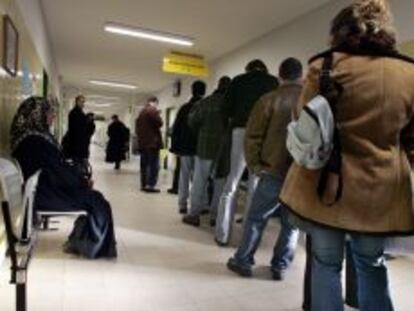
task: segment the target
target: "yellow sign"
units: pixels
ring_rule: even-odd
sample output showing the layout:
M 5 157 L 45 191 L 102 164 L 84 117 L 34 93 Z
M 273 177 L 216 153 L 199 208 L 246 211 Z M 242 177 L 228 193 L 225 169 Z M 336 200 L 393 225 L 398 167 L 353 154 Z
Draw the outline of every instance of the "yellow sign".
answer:
M 163 71 L 169 73 L 181 74 L 194 76 L 199 77 L 204 77 L 208 76 L 209 72 L 207 64 L 205 60 L 202 56 L 188 54 L 177 52 L 171 52 L 165 56 L 163 60 Z

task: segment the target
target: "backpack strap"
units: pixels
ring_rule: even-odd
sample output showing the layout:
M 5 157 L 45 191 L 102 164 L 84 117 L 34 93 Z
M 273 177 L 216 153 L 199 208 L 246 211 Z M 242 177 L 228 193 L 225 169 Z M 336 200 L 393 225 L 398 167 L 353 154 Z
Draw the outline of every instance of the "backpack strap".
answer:
M 333 53 L 330 53 L 325 56 L 322 67 L 319 84 L 320 86 L 320 94 L 327 99 L 331 107 L 335 122 L 334 128 L 333 149 L 331 156 L 327 164 L 322 170 L 317 191 L 321 201 L 329 206 L 331 206 L 340 200 L 342 196 L 343 190 L 342 163 L 341 146 L 338 127 L 336 122 L 337 118 L 336 108 L 338 100 L 343 90 L 342 86 L 333 79 L 332 79 L 331 74 L 333 67 Z M 327 188 L 328 182 L 330 176 L 332 176 L 337 180 L 336 193 L 333 201 L 328 202 L 324 202 L 323 198 Z

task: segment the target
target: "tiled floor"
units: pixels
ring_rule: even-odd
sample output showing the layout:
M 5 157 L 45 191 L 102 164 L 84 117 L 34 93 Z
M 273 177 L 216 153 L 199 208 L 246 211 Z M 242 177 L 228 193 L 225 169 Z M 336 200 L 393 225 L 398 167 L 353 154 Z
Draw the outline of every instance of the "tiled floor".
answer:
M 120 172 L 114 172 L 111 167 L 103 163 L 102 156 L 98 153 L 94 161 L 96 187 L 103 191 L 112 204 L 115 218 L 119 252 L 119 258 L 115 261 L 98 260 L 91 261 L 63 254 L 60 248 L 71 227 L 72 220 L 63 220 L 59 225 L 59 231 L 42 232 L 39 236 L 36 253 L 31 265 L 29 279 L 29 311 L 80 311 L 84 310 L 151 311 L 187 311 L 278 310 L 289 311 L 300 310 L 304 253 L 301 246 L 293 266 L 284 282 L 278 283 L 271 280 L 266 266 L 270 260 L 271 250 L 278 231 L 277 223 L 271 223 L 257 256 L 258 265 L 253 279 L 243 279 L 235 276 L 226 270 L 225 263 L 229 256 L 234 252 L 234 248 L 218 248 L 213 242 L 211 229 L 205 223 L 199 230 L 181 224 L 176 207 L 176 197 L 164 193 L 160 195 L 144 194 L 138 191 L 138 175 L 134 161 Z M 414 311 L 413 293 L 414 285 L 414 263 L 412 259 L 405 258 L 390 262 L 393 291 L 397 310 Z M 13 310 L 14 296 L 13 287 L 8 284 L 8 263 L 4 263 L 0 273 L 0 311 Z M 236 246 L 240 233 L 240 226 L 236 225 L 232 244 Z M 163 191 L 168 187 L 166 175 L 161 177 Z

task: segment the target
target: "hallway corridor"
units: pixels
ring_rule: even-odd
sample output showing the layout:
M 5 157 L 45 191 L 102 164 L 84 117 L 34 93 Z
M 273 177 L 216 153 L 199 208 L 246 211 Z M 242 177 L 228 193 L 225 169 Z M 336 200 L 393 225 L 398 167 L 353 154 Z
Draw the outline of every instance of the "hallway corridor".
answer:
M 284 282 L 272 281 L 267 267 L 272 247 L 278 231 L 276 222 L 270 225 L 257 256 L 257 266 L 252 279 L 243 279 L 232 274 L 225 268 L 225 263 L 235 248 L 218 248 L 213 241 L 211 230 L 205 222 L 200 230 L 182 225 L 176 209 L 176 197 L 164 193 L 170 183 L 163 171 L 162 195 L 146 194 L 138 191 L 138 174 L 134 158 L 119 172 L 115 172 L 110 165 L 104 164 L 102 152 L 95 152 L 94 165 L 96 188 L 102 190 L 112 204 L 116 226 L 119 256 L 116 261 L 88 260 L 64 254 L 61 247 L 71 227 L 73 219 L 65 219 L 53 226 L 59 227 L 59 231 L 41 232 L 38 237 L 37 247 L 29 275 L 29 311 L 81 311 L 85 310 L 150 311 L 205 311 L 210 310 L 225 311 L 240 310 L 269 311 L 274 310 L 293 311 L 300 310 L 302 295 L 302 278 L 304 263 L 304 250 L 300 247 L 295 261 Z M 407 311 L 412 310 L 410 287 L 413 279 L 412 261 L 398 260 L 390 262 L 393 291 L 397 310 Z M 9 269 L 2 269 L 0 288 L 0 311 L 13 310 L 14 287 L 7 285 Z M 241 225 L 237 225 L 233 239 L 233 246 L 238 242 Z

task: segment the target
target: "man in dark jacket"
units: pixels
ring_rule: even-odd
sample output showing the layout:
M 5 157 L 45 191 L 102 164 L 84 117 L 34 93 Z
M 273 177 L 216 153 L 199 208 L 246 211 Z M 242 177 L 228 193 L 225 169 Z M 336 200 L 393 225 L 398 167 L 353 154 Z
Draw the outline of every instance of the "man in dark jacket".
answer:
M 187 203 L 189 195 L 190 182 L 194 165 L 194 156 L 196 152 L 197 140 L 197 131 L 191 128 L 188 123 L 188 117 L 195 104 L 205 96 L 206 84 L 202 81 L 195 81 L 192 85 L 192 97 L 189 102 L 185 104 L 179 109 L 173 127 L 171 139 L 171 151 L 180 157 L 181 165 L 180 169 L 178 201 L 179 208 L 179 212 L 183 214 L 187 213 Z
M 75 98 L 75 104 L 72 110 L 70 111 L 68 119 L 68 130 L 62 142 L 64 153 L 66 157 L 71 159 L 74 161 L 82 164 L 82 163 L 86 162 L 89 156 L 89 149 L 90 137 L 88 133 L 90 133 L 90 128 L 87 116 L 83 111 L 85 103 L 85 97 L 82 95 L 80 95 Z
M 123 122 L 120 121 L 118 115 L 112 115 L 112 122 L 109 126 L 107 132 L 109 139 L 106 152 L 106 162 L 115 163 L 115 170 L 119 170 L 121 167 L 120 162 L 126 159 L 126 147 L 128 136 L 128 129 Z
M 191 225 L 200 226 L 200 216 L 203 210 L 210 209 L 210 225 L 214 227 L 216 219 L 216 213 L 218 202 L 224 182 L 224 178 L 218 179 L 214 179 L 212 198 L 210 205 L 208 198 L 208 180 L 212 173 L 212 169 L 213 161 L 217 158 L 217 154 L 219 150 L 217 146 L 225 132 L 227 124 L 223 112 L 223 105 L 226 93 L 231 81 L 230 77 L 222 77 L 219 81 L 217 89 L 209 96 L 199 101 L 189 114 L 189 125 L 194 129 L 198 129 L 198 137 L 196 154 L 195 158 L 194 179 L 193 186 L 191 190 L 191 207 L 188 215 L 183 217 L 183 223 Z
M 284 180 L 292 161 L 286 146 L 287 126 L 297 105 L 302 89 L 302 66 L 300 61 L 294 58 L 288 58 L 280 64 L 279 73 L 282 83 L 278 89 L 262 96 L 253 109 L 247 124 L 244 146 L 246 160 L 249 170 L 259 177 L 259 183 L 254 193 L 250 208 L 245 221 L 241 243 L 236 253 L 228 262 L 229 269 L 243 276 L 248 276 L 252 274 L 251 268 L 255 253 L 258 248 L 264 230 L 269 219 L 275 212 L 279 211 L 281 222 L 281 227 L 271 263 L 271 271 L 275 280 L 282 280 L 293 259 L 299 233 L 297 229 L 289 223 L 286 209 L 278 203 L 279 196 Z
M 140 113 L 136 121 L 135 128 L 138 141 L 138 149 L 140 153 L 140 162 L 141 190 L 146 192 L 155 193 L 161 192 L 160 190 L 155 188 L 158 179 L 159 165 L 159 153 L 162 146 L 162 140 L 160 128 L 161 128 L 163 124 L 158 108 L 158 100 L 155 96 L 148 99 L 148 100 L 146 105 Z
M 236 190 L 246 165 L 243 148 L 246 124 L 254 105 L 259 98 L 266 93 L 277 88 L 279 84 L 277 78 L 269 74 L 266 65 L 260 60 L 252 60 L 246 67 L 246 73 L 240 75 L 233 79 L 228 91 L 224 107 L 225 114 L 231 123 L 232 129 L 231 157 L 230 164 L 230 171 L 225 184 L 219 203 L 215 237 L 215 241 L 221 246 L 229 244 L 231 230 L 235 211 L 235 198 Z M 251 199 L 251 196 L 257 182 L 255 175 L 251 173 L 249 177 L 248 197 L 245 209 L 248 210 Z

